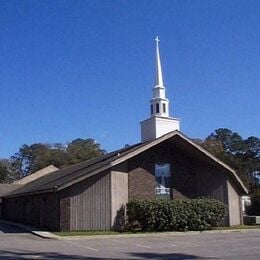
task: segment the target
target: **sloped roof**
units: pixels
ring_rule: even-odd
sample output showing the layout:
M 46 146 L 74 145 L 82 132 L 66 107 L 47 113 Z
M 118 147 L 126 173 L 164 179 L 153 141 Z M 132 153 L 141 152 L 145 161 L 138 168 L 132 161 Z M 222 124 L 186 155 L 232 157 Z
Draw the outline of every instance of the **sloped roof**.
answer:
M 12 184 L 25 184 L 30 182 L 52 172 L 59 170 L 59 168 L 58 168 L 53 165 L 50 165 L 46 167 L 35 172 L 20 179 L 13 182 Z
M 24 185 L 7 196 L 13 196 L 26 194 L 47 192 L 51 191 L 60 190 L 65 188 L 77 182 L 94 175 L 102 171 L 111 167 L 111 162 L 115 161 L 117 158 L 121 157 L 129 152 L 139 148 L 145 144 L 141 143 L 134 145 L 120 149 L 110 153 L 79 163 L 51 173 L 47 175 L 41 177 L 31 182 Z
M 21 187 L 21 184 L 7 184 L 1 183 L 0 186 L 0 198 L 19 188 Z
M 171 140 L 178 145 L 186 148 L 186 150 L 190 150 L 194 153 L 205 158 L 213 163 L 225 168 L 226 170 L 244 193 L 248 193 L 246 188 L 234 170 L 226 164 L 195 143 L 178 131 L 173 131 L 154 140 L 143 143 L 139 143 L 98 157 L 54 172 L 50 173 L 22 186 L 22 187 L 8 194 L 8 197 L 12 196 L 23 195 L 34 193 L 40 193 L 45 192 L 58 191 L 63 189 L 94 175 L 119 164 L 163 142 L 167 140 Z

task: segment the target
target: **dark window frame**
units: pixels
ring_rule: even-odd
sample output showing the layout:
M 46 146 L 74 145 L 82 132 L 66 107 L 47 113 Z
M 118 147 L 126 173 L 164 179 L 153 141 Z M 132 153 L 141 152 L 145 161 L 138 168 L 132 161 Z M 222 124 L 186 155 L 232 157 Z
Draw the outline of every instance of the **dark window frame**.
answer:
M 163 112 L 166 113 L 166 105 L 167 104 L 163 103 Z
M 158 103 L 156 103 L 156 113 L 160 113 L 160 104 Z

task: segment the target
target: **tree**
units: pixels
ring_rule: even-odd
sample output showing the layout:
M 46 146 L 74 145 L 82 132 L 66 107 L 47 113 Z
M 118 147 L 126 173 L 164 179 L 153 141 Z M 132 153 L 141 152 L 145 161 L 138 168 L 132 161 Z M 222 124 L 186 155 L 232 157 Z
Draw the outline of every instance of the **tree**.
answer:
M 226 128 L 220 128 L 218 129 L 217 129 L 206 138 L 207 141 L 214 141 L 221 142 L 226 153 L 231 153 L 233 154 L 242 153 L 244 152 L 246 147 L 244 142 L 241 136 L 237 133 L 230 130 Z
M 8 169 L 5 161 L 4 160 L 0 160 L 0 183 L 3 183 L 7 181 L 8 173 Z
M 104 154 L 105 151 L 100 148 L 100 144 L 97 144 L 94 139 L 83 139 L 80 138 L 73 140 L 68 146 L 66 150 L 67 164 L 73 164 L 81 162 Z
M 249 137 L 245 140 L 246 149 L 246 153 L 251 155 L 253 157 L 257 159 L 260 159 L 260 138 L 255 137 L 253 136 Z
M 260 164 L 260 139 L 256 137 L 252 136 L 245 140 L 237 133 L 230 130 L 226 128 L 219 128 L 209 135 L 206 139 L 199 142 L 199 144 L 220 159 L 225 162 L 236 170 L 240 177 L 244 182 L 252 191 L 259 186 Z
M 207 139 L 203 140 L 199 139 L 194 139 L 194 141 L 200 145 L 208 151 L 216 156 L 221 159 L 223 159 L 223 157 L 225 154 L 225 152 L 224 147 L 222 142 L 218 140 Z
M 22 145 L 18 152 L 13 156 L 11 158 L 11 170 L 15 178 L 21 178 L 25 176 L 35 172 L 51 164 L 55 165 L 56 167 L 61 168 L 77 163 L 96 157 L 105 153 L 105 151 L 100 148 L 100 144 L 97 144 L 94 139 L 82 139 L 78 138 L 67 144 L 62 144 L 58 143 L 54 144 L 47 144 L 37 143 L 30 145 Z
M 249 174 L 250 172 L 251 182 L 251 189 L 254 193 L 255 192 L 260 188 L 260 139 L 256 137 L 252 136 L 250 137 L 248 137 L 245 141 L 246 147 L 246 151 L 244 157 L 244 161 L 245 159 L 247 163 L 247 167 L 250 169 Z
M 15 155 L 11 157 L 12 168 L 15 173 L 17 174 L 18 178 L 20 178 L 38 170 L 50 164 L 49 160 L 49 149 L 50 149 L 49 145 L 45 145 L 40 143 L 36 143 L 29 146 L 29 145 L 24 144 Z

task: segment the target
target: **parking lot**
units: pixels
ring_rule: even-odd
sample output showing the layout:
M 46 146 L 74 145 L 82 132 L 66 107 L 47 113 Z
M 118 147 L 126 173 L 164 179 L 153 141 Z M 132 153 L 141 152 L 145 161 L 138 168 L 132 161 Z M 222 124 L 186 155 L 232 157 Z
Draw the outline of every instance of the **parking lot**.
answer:
M 187 235 L 131 238 L 110 238 L 102 239 L 72 238 L 64 240 L 59 240 L 43 239 L 8 225 L 0 224 L 0 259 L 244 259 L 260 259 L 260 232 L 236 232 L 220 234 L 203 234 Z

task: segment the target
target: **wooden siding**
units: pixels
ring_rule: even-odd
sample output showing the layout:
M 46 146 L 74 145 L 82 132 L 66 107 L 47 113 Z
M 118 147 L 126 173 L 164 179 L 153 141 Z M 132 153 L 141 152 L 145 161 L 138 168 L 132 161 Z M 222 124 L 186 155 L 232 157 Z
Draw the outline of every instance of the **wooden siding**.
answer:
M 232 185 L 230 181 L 227 181 L 228 193 L 229 201 L 228 205 L 229 209 L 229 225 L 231 226 L 243 224 L 241 222 L 241 215 L 240 198 L 238 194 Z
M 110 172 L 105 172 L 92 177 L 74 185 L 70 189 L 71 194 L 70 215 L 70 230 L 111 230 L 111 183 Z
M 114 229 L 118 227 L 118 210 L 124 205 L 128 202 L 128 180 L 127 165 L 128 164 L 124 163 L 112 169 L 111 174 L 111 225 Z
M 226 184 L 227 177 L 221 172 L 215 172 L 214 169 L 208 169 L 204 171 L 206 172 L 201 172 L 197 173 L 197 193 L 198 197 L 207 197 L 216 199 L 221 201 L 226 204 L 228 204 L 227 183 Z
M 30 225 L 35 227 L 46 228 L 50 230 L 55 231 L 59 230 L 59 197 L 57 193 L 45 193 L 41 194 L 36 194 L 36 195 L 11 198 L 4 199 L 3 217 L 4 219 L 12 221 Z

